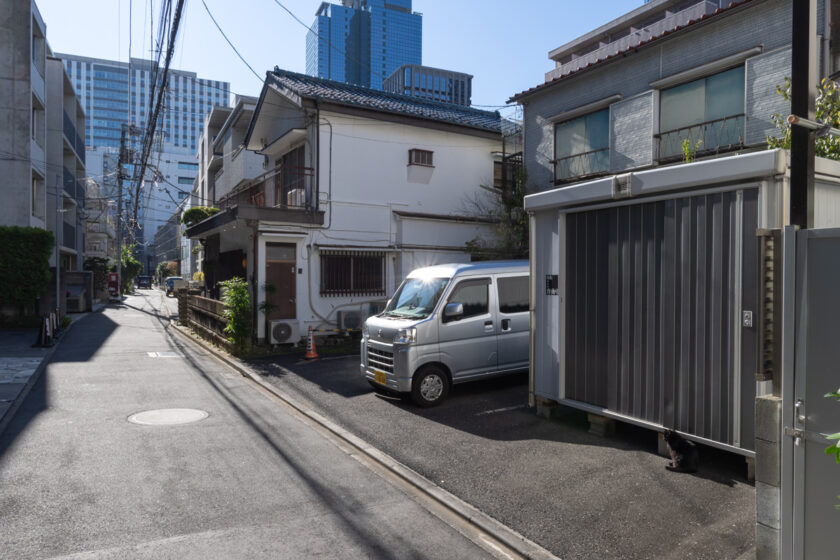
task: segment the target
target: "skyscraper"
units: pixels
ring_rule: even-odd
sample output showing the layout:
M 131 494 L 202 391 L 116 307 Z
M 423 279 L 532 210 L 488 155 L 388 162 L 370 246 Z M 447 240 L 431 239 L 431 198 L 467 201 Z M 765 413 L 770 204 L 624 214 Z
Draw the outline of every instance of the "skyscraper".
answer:
M 85 138 L 87 147 L 119 147 L 121 126 L 125 122 L 144 128 L 150 117 L 151 87 L 157 74 L 159 80 L 162 71 L 154 61 L 132 58 L 129 63 L 57 53 L 56 57 L 61 58 L 77 94 L 83 105 L 87 119 Z M 214 105 L 229 105 L 229 83 L 198 78 L 195 73 L 169 69 L 168 88 L 158 127 L 164 134 L 166 143 L 195 152 L 205 116 Z
M 422 64 L 422 15 L 411 11 L 411 0 L 349 0 L 342 0 L 341 4 L 322 3 L 316 13 L 316 19 L 307 35 L 306 54 L 306 70 L 309 75 L 381 90 L 384 79 L 403 64 Z
M 180 203 L 192 190 L 197 172 L 196 152 L 205 117 L 213 107 L 229 105 L 230 83 L 198 78 L 195 73 L 169 69 L 166 94 L 158 118 L 155 143 L 147 163 L 147 172 L 138 192 L 138 224 L 133 224 L 136 256 L 141 260 L 147 273 L 151 273 L 156 263 L 155 252 L 151 249 L 157 229 L 166 224 Z M 153 110 L 152 85 L 162 79 L 162 70 L 155 61 L 132 58 L 129 63 L 58 53 L 87 117 L 84 134 L 86 146 L 96 151 L 109 151 L 116 155 L 124 122 L 144 130 L 151 119 Z M 100 183 L 107 181 L 105 168 L 90 168 L 87 174 Z M 135 192 L 134 185 L 126 184 L 126 192 Z M 100 163 L 105 160 L 102 156 L 94 159 Z M 134 170 L 128 163 L 125 169 Z
M 419 98 L 467 106 L 471 106 L 471 92 L 472 76 L 468 74 L 424 66 L 407 64 L 400 66 L 397 70 L 384 80 L 382 89 L 388 92 L 414 96 Z

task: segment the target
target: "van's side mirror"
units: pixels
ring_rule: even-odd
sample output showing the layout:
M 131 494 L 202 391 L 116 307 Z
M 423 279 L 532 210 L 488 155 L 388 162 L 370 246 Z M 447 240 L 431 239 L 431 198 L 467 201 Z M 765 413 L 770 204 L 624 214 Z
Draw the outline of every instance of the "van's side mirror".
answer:
M 459 320 L 463 317 L 464 313 L 463 303 L 452 302 L 454 303 L 449 303 L 445 306 L 443 316 L 445 322 L 455 321 Z

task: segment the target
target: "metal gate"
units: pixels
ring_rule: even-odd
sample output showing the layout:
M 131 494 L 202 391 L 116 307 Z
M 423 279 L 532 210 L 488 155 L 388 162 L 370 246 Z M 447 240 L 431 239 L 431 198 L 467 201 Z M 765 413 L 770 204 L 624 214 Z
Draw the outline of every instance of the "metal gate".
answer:
M 840 511 L 834 507 L 840 503 L 840 466 L 823 451 L 831 443 L 825 435 L 840 431 L 840 403 L 823 395 L 840 387 L 840 229 L 819 229 L 796 232 L 794 249 L 792 228 L 787 228 L 785 235 L 785 274 L 789 283 L 795 269 L 795 315 L 786 315 L 786 324 L 795 323 L 795 336 L 791 342 L 795 364 L 788 359 L 788 370 L 793 365 L 793 375 L 786 375 L 783 380 L 783 392 L 782 501 L 781 505 L 782 537 L 781 557 L 798 559 L 836 558 L 838 553 L 837 536 L 840 525 Z M 792 290 L 786 289 L 787 304 L 791 303 Z M 788 257 L 795 249 L 795 260 Z

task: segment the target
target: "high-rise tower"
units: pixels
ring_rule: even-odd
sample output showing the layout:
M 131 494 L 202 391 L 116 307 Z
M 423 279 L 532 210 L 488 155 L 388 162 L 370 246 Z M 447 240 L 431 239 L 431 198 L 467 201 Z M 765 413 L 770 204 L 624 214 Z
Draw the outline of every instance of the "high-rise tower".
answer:
M 382 82 L 399 67 L 405 64 L 422 64 L 422 14 L 412 13 L 410 0 L 343 0 L 339 5 L 323 2 L 316 13 L 316 19 L 307 35 L 306 54 L 306 70 L 309 75 L 378 89 L 382 89 Z

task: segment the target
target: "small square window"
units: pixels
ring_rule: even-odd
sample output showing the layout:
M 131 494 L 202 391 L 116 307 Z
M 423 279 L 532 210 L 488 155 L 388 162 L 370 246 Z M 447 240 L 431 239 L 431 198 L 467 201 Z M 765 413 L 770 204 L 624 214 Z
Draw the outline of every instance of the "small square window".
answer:
M 416 165 L 433 167 L 433 153 L 432 151 L 416 149 L 409 149 L 409 165 Z

